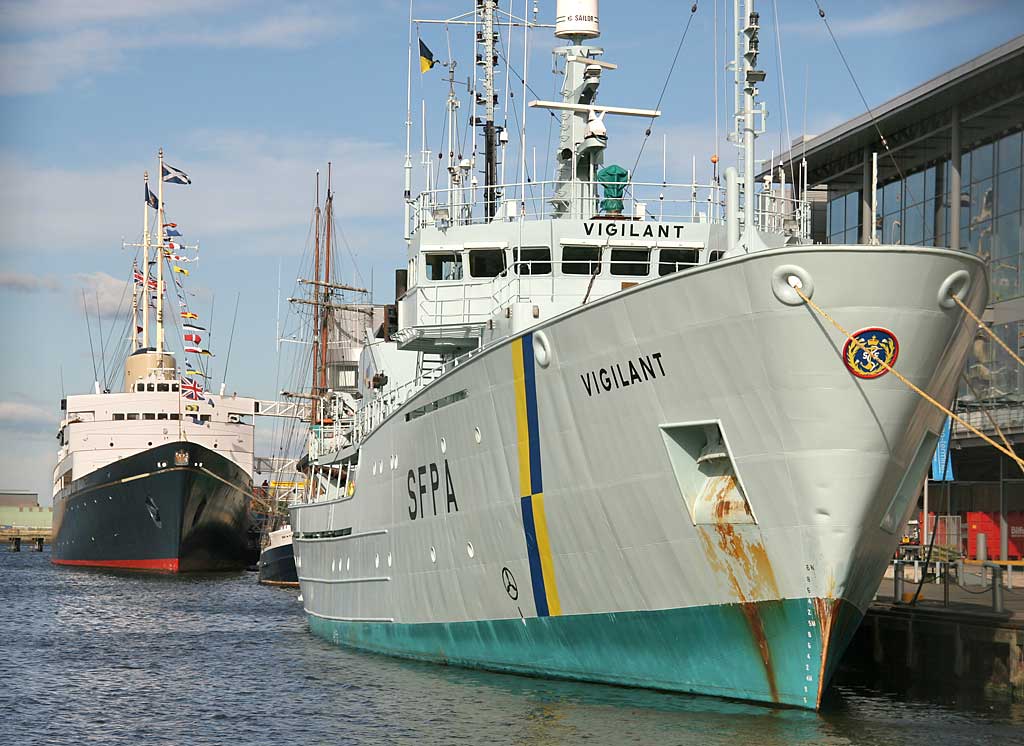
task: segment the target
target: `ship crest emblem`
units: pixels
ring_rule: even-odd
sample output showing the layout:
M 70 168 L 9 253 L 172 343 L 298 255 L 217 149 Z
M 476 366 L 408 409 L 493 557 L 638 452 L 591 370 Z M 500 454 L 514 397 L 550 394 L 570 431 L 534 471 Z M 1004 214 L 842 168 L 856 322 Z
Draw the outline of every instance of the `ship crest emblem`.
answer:
M 899 351 L 898 340 L 891 331 L 878 327 L 870 327 L 855 332 L 851 337 L 861 344 L 854 344 L 852 340 L 848 339 L 843 351 L 843 356 L 846 367 L 856 376 L 863 379 L 873 379 L 884 375 L 897 359 Z

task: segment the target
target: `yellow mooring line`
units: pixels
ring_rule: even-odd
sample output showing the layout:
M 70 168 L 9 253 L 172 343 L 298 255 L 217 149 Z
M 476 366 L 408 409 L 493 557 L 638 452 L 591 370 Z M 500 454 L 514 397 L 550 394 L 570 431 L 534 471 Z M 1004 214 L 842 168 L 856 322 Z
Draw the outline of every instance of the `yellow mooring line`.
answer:
M 939 402 L 910 381 L 887 362 L 881 359 L 875 358 L 884 368 L 918 395 L 956 421 L 979 438 L 1016 462 L 1024 470 L 1024 460 L 1010 449 L 999 444 Z M 854 337 L 831 316 L 802 291 L 801 287 L 790 285 L 806 304 L 828 321 L 840 332 L 845 336 L 847 340 L 859 350 L 867 351 L 866 345 Z M 976 320 L 980 322 L 974 314 L 954 295 L 952 297 Z

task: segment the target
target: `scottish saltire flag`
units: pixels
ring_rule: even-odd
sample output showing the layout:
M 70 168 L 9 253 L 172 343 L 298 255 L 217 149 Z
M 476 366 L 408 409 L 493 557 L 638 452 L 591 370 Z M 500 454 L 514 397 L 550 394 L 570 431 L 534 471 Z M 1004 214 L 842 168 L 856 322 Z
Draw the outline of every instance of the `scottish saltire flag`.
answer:
M 158 210 L 160 206 L 159 201 L 156 195 L 149 190 L 148 183 L 145 186 L 145 200 L 148 205 L 154 209 Z
M 932 461 L 931 477 L 932 481 L 954 481 L 950 448 L 952 418 L 948 417 L 940 435 Z
M 191 180 L 184 172 L 163 162 L 162 171 L 162 180 L 167 183 L 170 183 L 186 185 L 191 184 Z

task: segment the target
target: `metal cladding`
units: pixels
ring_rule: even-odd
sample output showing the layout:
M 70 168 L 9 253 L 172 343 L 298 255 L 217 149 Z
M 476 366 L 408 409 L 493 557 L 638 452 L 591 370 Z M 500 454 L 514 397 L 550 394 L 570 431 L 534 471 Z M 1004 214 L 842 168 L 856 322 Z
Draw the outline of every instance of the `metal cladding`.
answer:
M 558 0 L 556 10 L 556 21 L 555 36 L 564 39 L 593 39 L 600 36 L 599 21 L 599 0 Z

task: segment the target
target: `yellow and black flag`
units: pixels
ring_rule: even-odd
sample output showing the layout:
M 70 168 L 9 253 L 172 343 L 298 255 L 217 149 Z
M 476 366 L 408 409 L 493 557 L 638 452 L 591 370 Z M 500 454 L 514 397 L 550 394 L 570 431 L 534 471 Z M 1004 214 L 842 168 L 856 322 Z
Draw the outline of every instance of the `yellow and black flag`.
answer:
M 419 55 L 421 74 L 425 73 L 438 63 L 436 59 L 435 61 L 433 54 L 421 39 L 419 42 Z

